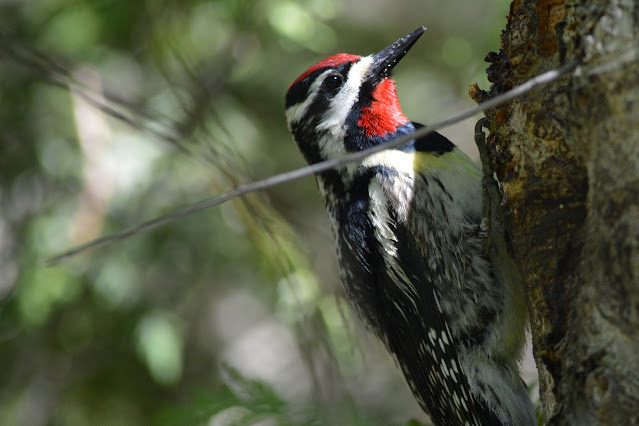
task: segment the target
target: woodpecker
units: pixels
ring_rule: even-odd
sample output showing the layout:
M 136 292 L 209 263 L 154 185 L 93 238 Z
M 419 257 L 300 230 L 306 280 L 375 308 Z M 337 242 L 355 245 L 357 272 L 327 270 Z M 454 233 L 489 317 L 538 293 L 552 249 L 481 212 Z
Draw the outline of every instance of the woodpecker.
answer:
M 397 148 L 378 152 L 358 162 L 317 174 L 316 180 L 324 201 L 336 242 L 341 278 L 346 294 L 365 322 L 382 341 L 396 361 L 418 402 L 436 425 L 536 425 L 535 413 L 517 366 L 523 350 L 526 313 L 522 290 L 491 264 L 486 248 L 487 231 L 482 222 L 482 175 L 479 167 L 443 135 L 432 133 Z M 426 29 L 422 26 L 374 55 L 362 56 L 342 53 L 327 58 L 310 67 L 291 84 L 285 96 L 285 106 L 288 126 L 305 160 L 312 164 L 385 143 L 402 135 L 410 134 L 423 125 L 411 121 L 402 113 L 391 72 Z

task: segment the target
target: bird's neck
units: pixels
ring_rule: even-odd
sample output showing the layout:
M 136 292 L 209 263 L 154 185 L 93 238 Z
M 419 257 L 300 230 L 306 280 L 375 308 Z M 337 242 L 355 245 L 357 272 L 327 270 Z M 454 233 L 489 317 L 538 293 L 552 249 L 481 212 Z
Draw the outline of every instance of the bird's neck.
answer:
M 362 108 L 357 125 L 363 131 L 364 136 L 373 138 L 378 137 L 384 138 L 388 135 L 396 132 L 399 126 L 406 124 L 409 120 L 402 112 L 398 99 L 394 80 L 387 78 L 377 84 L 372 94 L 373 99 L 370 105 Z

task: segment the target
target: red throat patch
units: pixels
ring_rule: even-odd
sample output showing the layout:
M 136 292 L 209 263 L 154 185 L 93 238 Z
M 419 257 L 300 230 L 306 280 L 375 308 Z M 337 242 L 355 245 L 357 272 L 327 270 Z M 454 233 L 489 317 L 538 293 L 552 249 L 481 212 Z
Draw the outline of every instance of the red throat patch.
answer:
M 384 78 L 375 88 L 372 95 L 373 100 L 370 106 L 363 108 L 358 121 L 358 126 L 363 129 L 367 137 L 372 137 L 376 136 L 383 137 L 390 133 L 394 133 L 398 126 L 405 124 L 410 120 L 402 113 L 397 96 L 395 82 L 389 78 Z
M 327 58 L 310 67 L 303 73 L 289 86 L 289 90 L 294 85 L 308 76 L 318 69 L 330 67 L 335 67 L 346 62 L 355 62 L 359 60 L 361 56 L 343 53 L 339 54 L 335 55 Z

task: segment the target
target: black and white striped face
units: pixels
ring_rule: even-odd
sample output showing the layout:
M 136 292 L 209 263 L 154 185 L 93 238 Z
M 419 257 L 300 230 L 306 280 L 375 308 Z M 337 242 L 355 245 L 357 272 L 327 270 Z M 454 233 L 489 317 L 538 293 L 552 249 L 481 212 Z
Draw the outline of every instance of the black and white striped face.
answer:
M 348 152 L 363 149 L 371 145 L 364 139 L 371 138 L 380 138 L 394 131 L 409 120 L 402 114 L 397 99 L 394 82 L 389 78 L 391 71 L 424 31 L 420 28 L 376 54 L 363 57 L 347 54 L 340 54 L 327 58 L 312 66 L 295 80 L 289 88 L 285 98 L 286 116 L 289 128 L 306 160 L 311 163 L 339 157 Z
M 362 58 L 355 55 L 340 54 L 326 59 L 313 66 L 290 87 L 286 96 L 286 115 L 288 126 L 307 161 L 313 163 L 343 155 L 345 151 L 342 141 L 346 134 L 346 120 L 360 97 L 360 90 L 372 62 L 372 56 Z

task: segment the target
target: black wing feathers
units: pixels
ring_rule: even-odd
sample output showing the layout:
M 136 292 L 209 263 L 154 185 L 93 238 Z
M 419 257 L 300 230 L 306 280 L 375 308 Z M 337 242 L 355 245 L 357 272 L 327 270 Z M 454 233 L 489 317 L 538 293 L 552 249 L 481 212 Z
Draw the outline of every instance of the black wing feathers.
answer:
M 442 135 L 436 132 L 432 132 L 425 136 L 417 139 L 414 143 L 415 149 L 417 151 L 434 153 L 435 154 L 440 155 L 453 150 L 455 146 L 452 142 Z M 416 130 L 425 126 L 423 124 L 412 122 Z
M 369 170 L 356 178 L 349 190 L 349 200 L 340 205 L 337 212 L 341 230 L 338 240 L 344 285 L 359 311 L 372 328 L 387 345 L 389 350 L 395 357 L 411 389 L 424 409 L 429 413 L 434 423 L 441 426 L 467 424 L 500 425 L 494 413 L 473 399 L 466 377 L 462 372 L 456 347 L 460 342 L 454 342 L 446 325 L 448 319 L 438 310 L 436 287 L 428 275 L 428 268 L 411 230 L 396 217 L 393 208 L 389 208 L 388 224 L 395 235 L 396 255 L 391 258 L 377 239 L 370 215 L 371 201 L 369 195 L 369 186 L 372 179 L 391 181 L 395 176 Z M 431 147 L 442 145 L 439 137 L 430 138 Z

